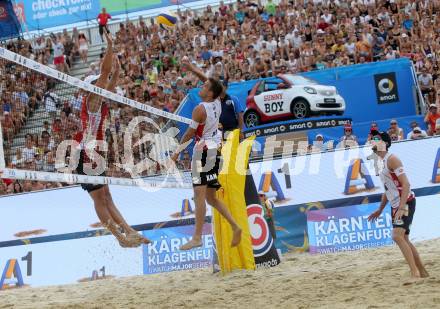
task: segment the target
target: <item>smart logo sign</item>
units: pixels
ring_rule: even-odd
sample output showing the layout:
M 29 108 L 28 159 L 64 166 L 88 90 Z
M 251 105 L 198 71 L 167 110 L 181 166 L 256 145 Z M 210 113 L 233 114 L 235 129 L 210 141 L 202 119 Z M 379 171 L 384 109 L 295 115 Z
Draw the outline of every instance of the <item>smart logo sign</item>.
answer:
M 393 244 L 392 243 L 391 231 L 392 227 L 392 220 L 389 206 L 385 208 L 382 214 L 375 222 L 368 222 L 368 216 L 378 208 L 378 203 L 316 210 L 307 212 L 307 224 L 310 248 L 310 253 L 327 253 L 345 251 L 351 251 Z
M 202 240 L 204 246 L 187 251 L 179 251 L 180 246 L 184 244 L 190 240 L 194 227 L 193 225 L 175 227 L 143 231 L 144 236 L 152 240 L 152 243 L 143 246 L 143 274 L 150 274 L 180 270 L 184 270 L 208 267 L 212 265 L 213 249 L 213 237 L 211 234 L 211 227 L 209 223 L 204 225 Z
M 396 76 L 394 72 L 379 74 L 374 75 L 375 84 L 377 99 L 380 104 L 385 103 L 391 103 L 399 101 L 398 89 L 397 87 Z

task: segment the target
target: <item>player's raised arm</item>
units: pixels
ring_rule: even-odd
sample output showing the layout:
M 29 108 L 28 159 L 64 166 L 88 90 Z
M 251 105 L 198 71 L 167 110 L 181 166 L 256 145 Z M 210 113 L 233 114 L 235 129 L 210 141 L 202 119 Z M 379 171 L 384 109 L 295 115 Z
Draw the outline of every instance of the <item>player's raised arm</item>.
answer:
M 106 38 L 107 44 L 107 49 L 105 54 L 103 60 L 101 67 L 101 73 L 96 85 L 97 86 L 101 88 L 107 88 L 109 77 L 112 71 L 113 59 L 113 41 L 111 35 L 106 30 L 104 33 Z
M 112 75 L 110 81 L 107 86 L 106 89 L 109 91 L 114 92 L 116 86 L 119 80 L 120 68 L 121 68 L 119 60 L 116 56 L 114 56 L 112 68 Z
M 208 78 L 204 73 L 204 72 L 194 65 L 189 61 L 188 57 L 184 56 L 182 60 L 182 65 L 192 72 L 203 82 L 204 82 L 209 79 Z
M 98 78 L 95 85 L 101 88 L 108 89 L 109 81 L 109 77 L 111 73 L 112 69 L 113 59 L 113 44 L 111 36 L 109 33 L 105 32 L 105 34 L 107 41 L 107 49 L 105 54 L 103 60 L 101 67 L 101 73 Z M 101 106 L 101 100 L 99 96 L 92 93 L 89 98 L 88 103 L 88 110 L 93 113 L 95 113 L 100 110 Z

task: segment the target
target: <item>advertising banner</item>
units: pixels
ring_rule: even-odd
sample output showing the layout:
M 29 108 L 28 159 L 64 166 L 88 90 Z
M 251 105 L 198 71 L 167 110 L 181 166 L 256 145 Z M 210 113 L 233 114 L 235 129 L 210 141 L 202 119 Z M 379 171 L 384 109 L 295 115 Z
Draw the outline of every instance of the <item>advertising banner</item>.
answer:
M 330 152 L 309 154 L 250 163 L 250 169 L 256 185 L 262 190 L 275 197 L 275 207 L 286 206 L 342 199 L 350 197 L 360 197 L 383 193 L 383 187 L 378 174 L 382 167 L 382 161 L 378 159 L 375 166 L 375 159 L 372 153 L 371 147 L 366 146 L 347 150 L 341 149 Z M 425 188 L 428 192 L 424 195 L 437 193 L 440 186 L 440 171 L 439 138 L 429 138 L 420 140 L 393 143 L 389 152 L 396 154 L 402 162 L 413 189 Z
M 378 208 L 379 203 L 373 201 L 379 201 L 381 197 L 375 198 L 369 196 L 363 198 L 363 201 L 358 198 L 350 198 L 343 200 L 337 200 L 322 202 L 309 203 L 275 208 L 275 213 L 277 234 L 276 245 L 282 252 L 292 251 L 297 252 L 306 252 L 315 240 L 309 238 L 311 234 L 308 230 L 308 226 L 307 215 L 316 211 L 319 213 L 327 213 L 324 211 L 339 211 L 338 209 L 348 208 L 343 215 L 351 215 L 358 212 L 353 209 L 357 208 L 361 210 L 361 214 L 368 215 Z M 440 229 L 435 228 L 440 220 L 440 194 L 435 194 L 416 197 L 416 210 L 411 228 L 410 239 L 413 241 L 419 241 L 432 239 L 440 237 Z M 385 209 L 383 217 L 387 218 L 389 210 Z M 321 252 L 333 252 L 334 249 L 325 249 Z M 320 238 L 319 241 L 329 241 L 330 239 Z M 370 235 L 362 235 L 360 236 L 371 237 L 371 233 L 367 231 Z M 356 248 L 361 249 L 361 244 L 358 243 Z M 317 228 L 326 228 L 324 225 Z M 420 190 L 415 190 L 417 195 Z M 382 226 L 382 221 L 378 223 Z M 342 205 L 351 205 L 349 206 L 341 206 Z M 352 209 L 349 207 L 356 207 Z M 342 237 L 340 239 L 342 243 Z
M 345 251 L 352 251 L 392 244 L 392 220 L 389 206 L 386 207 L 380 217 L 376 220 L 372 222 L 368 221 L 368 216 L 378 208 L 378 203 L 361 205 L 309 211 L 307 213 L 307 222 L 310 253 L 327 253 Z
M 5 196 L 0 197 L 0 248 L 4 246 L 33 243 L 37 240 L 46 241 L 62 240 L 83 237 L 93 233 L 101 228 L 93 206 L 93 201 L 87 193 L 78 186 L 74 186 L 61 189 Z M 150 229 L 155 223 L 165 223 L 169 226 L 185 223 L 192 224 L 194 204 L 192 200 L 193 193 L 192 189 L 162 189 L 146 190 L 134 187 L 118 186 L 109 186 L 114 201 L 118 208 L 129 224 L 136 226 L 140 229 Z M 207 212 L 208 216 L 212 213 L 209 206 Z
M 107 279 L 122 276 L 142 275 L 142 248 L 136 248 L 122 249 L 113 236 L 104 236 L 74 239 L 74 240 L 50 242 L 1 248 L 0 253 L 0 272 L 1 277 L 0 287 L 4 289 L 17 286 L 18 280 L 17 275 L 21 274 L 23 284 L 27 286 L 40 286 L 64 284 L 69 284 L 100 279 Z M 7 271 L 14 259 L 14 271 Z
M 264 267 L 270 267 L 278 265 L 280 261 L 275 245 L 275 241 L 271 235 L 269 225 L 265 218 L 265 214 L 256 189 L 254 181 L 250 175 L 246 175 L 245 196 L 247 208 L 249 228 L 250 228 L 253 250 L 254 251 L 255 263 L 257 268 Z
M 102 8 L 106 8 L 107 12 L 111 15 L 125 14 L 145 10 L 162 7 L 172 6 L 178 4 L 180 5 L 197 0 L 126 0 L 122 1 L 108 0 L 17 0 L 15 9 L 21 21 L 25 23 L 29 31 L 42 30 L 47 28 L 81 22 L 88 20 L 95 20 Z
M 195 225 L 180 226 L 171 228 L 165 228 L 149 230 L 142 233 L 153 242 L 147 246 L 143 246 L 143 274 L 152 274 L 157 273 L 208 267 L 212 265 L 213 249 L 213 237 L 211 231 L 211 224 L 205 224 L 203 230 L 203 237 L 202 235 L 203 246 L 189 251 L 180 251 L 179 247 L 191 239 Z
M 327 118 L 298 120 L 267 125 L 259 126 L 256 128 L 247 129 L 243 132 L 246 138 L 250 136 L 254 135 L 258 137 L 263 136 L 293 132 L 321 128 L 327 128 L 341 126 L 351 122 L 351 118 L 337 117 L 332 118 Z
M 16 4 L 23 17 L 23 21 L 26 25 L 29 31 L 42 30 L 46 28 L 69 24 L 96 18 L 100 11 L 100 2 L 93 0 L 41 0 L 17 0 Z

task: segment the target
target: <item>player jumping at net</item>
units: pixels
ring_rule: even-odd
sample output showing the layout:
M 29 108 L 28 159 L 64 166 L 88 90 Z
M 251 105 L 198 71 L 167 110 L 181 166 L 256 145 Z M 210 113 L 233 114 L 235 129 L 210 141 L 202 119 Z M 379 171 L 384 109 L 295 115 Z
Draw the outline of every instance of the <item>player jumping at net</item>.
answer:
M 119 243 L 122 247 L 139 247 L 142 243 L 147 244 L 151 242 L 143 237 L 128 224 L 118 210 L 113 201 L 108 185 L 96 184 L 81 184 L 82 188 L 88 192 L 93 200 L 96 213 L 104 227 L 108 229 L 117 239 Z M 87 170 L 92 168 L 91 160 L 87 156 L 85 150 L 91 142 L 104 140 L 104 131 L 103 124 L 109 112 L 109 108 L 107 104 L 103 102 L 104 97 L 91 93 L 83 98 L 81 112 L 81 117 L 82 129 L 76 134 L 75 139 L 79 144 L 81 148 L 79 162 L 77 169 L 78 174 L 85 175 L 91 172 Z M 113 43 L 110 33 L 104 32 L 107 42 L 107 49 L 101 67 L 101 74 L 97 76 L 88 76 L 85 81 L 96 85 L 96 86 L 113 92 L 116 86 L 118 80 L 120 68 L 120 64 L 117 57 L 113 55 Z M 94 171 L 100 169 L 99 176 L 105 176 L 105 166 L 98 166 Z
M 183 136 L 180 142 L 181 145 L 185 144 L 194 137 L 196 141 L 193 151 L 192 168 L 192 177 L 194 194 L 195 210 L 195 228 L 192 239 L 188 242 L 180 247 L 180 250 L 188 250 L 202 246 L 202 231 L 205 219 L 206 211 L 206 201 L 220 213 L 228 222 L 231 226 L 233 233 L 231 247 L 235 247 L 240 243 L 242 230 L 235 221 L 227 208 L 216 196 L 216 192 L 220 187 L 218 180 L 218 175 L 220 167 L 221 154 L 219 148 L 221 141 L 221 137 L 218 133 L 218 128 L 221 111 L 221 104 L 219 98 L 223 90 L 223 86 L 219 80 L 212 78 L 208 78 L 197 68 L 184 58 L 182 65 L 197 75 L 204 84 L 200 90 L 199 95 L 203 101 L 194 108 L 192 115 L 192 122 Z M 171 157 L 175 162 L 178 158 L 179 152 L 177 152 Z
M 372 150 L 383 160 L 384 166 L 382 171 L 380 177 L 384 185 L 385 191 L 382 195 L 381 202 L 379 208 L 369 216 L 368 221 L 376 220 L 382 213 L 388 201 L 390 202 L 392 212 L 393 228 L 393 232 L 392 237 L 399 247 L 411 270 L 411 276 L 417 278 L 430 276 L 424 267 L 418 252 L 409 239 L 410 230 L 416 206 L 416 201 L 414 193 L 410 190 L 410 185 L 401 161 L 397 156 L 388 152 L 388 150 L 391 145 L 391 137 L 385 132 L 372 131 L 373 146 Z

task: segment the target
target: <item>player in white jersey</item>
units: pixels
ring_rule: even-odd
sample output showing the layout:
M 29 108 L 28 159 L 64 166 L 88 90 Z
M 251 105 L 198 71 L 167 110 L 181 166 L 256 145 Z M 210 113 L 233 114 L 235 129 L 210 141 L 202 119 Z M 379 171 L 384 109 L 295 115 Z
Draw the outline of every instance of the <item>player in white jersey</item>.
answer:
M 397 156 L 388 152 L 388 150 L 391 145 L 391 137 L 385 132 L 373 131 L 372 148 L 375 153 L 383 160 L 383 169 L 379 175 L 384 185 L 385 192 L 382 195 L 381 201 L 379 209 L 369 216 L 369 220 L 375 220 L 380 216 L 388 202 L 390 202 L 392 212 L 393 228 L 393 240 L 397 243 L 411 270 L 411 276 L 417 278 L 424 277 L 428 277 L 429 275 L 425 268 L 416 249 L 409 239 L 409 234 L 415 211 L 416 201 L 414 193 L 411 191 L 409 182 L 404 169 L 402 163 Z
M 230 223 L 233 233 L 233 237 L 231 243 L 232 247 L 237 246 L 241 240 L 241 230 L 226 207 L 216 196 L 216 191 L 220 186 L 218 179 L 218 175 L 220 167 L 221 154 L 219 150 L 221 141 L 221 137 L 218 131 L 219 120 L 221 112 L 221 105 L 219 97 L 223 90 L 223 86 L 219 80 L 212 78 L 208 78 L 197 68 L 186 60 L 182 60 L 182 65 L 197 75 L 204 83 L 199 93 L 203 102 L 194 108 L 192 115 L 192 122 L 183 136 L 180 143 L 185 144 L 194 137 L 196 142 L 193 150 L 192 171 L 192 176 L 194 193 L 195 211 L 195 228 L 192 239 L 180 248 L 182 250 L 189 250 L 193 248 L 202 246 L 202 231 L 206 213 L 206 201 L 220 213 Z M 173 156 L 173 161 L 177 160 L 179 154 L 177 151 Z

